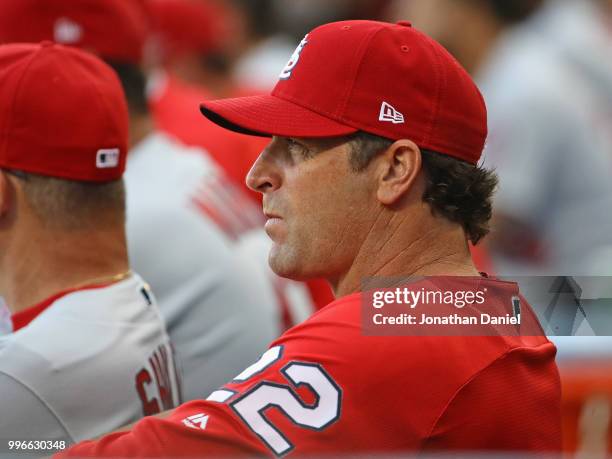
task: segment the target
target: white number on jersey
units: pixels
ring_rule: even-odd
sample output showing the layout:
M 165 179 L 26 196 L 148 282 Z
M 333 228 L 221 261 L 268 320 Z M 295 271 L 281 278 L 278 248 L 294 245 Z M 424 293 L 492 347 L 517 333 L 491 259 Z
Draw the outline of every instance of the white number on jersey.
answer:
M 272 450 L 278 455 L 283 455 L 292 450 L 294 446 L 265 416 L 265 410 L 276 406 L 287 418 L 300 427 L 321 431 L 340 418 L 342 393 L 341 389 L 320 364 L 292 361 L 279 370 L 290 384 L 281 384 L 263 381 L 230 403 L 231 407 L 252 431 Z M 283 351 L 283 346 L 275 346 L 264 353 L 260 359 L 237 376 L 234 381 L 245 381 L 258 374 L 280 359 Z M 315 404 L 305 404 L 294 388 L 300 385 L 306 385 L 315 396 Z M 231 397 L 231 391 L 227 391 L 225 400 Z M 214 394 L 221 393 L 217 390 Z
M 276 346 L 269 349 L 261 356 L 259 360 L 242 371 L 239 375 L 234 378 L 233 382 L 241 382 L 245 381 L 249 379 L 256 374 L 264 370 L 279 359 L 282 355 L 282 346 Z

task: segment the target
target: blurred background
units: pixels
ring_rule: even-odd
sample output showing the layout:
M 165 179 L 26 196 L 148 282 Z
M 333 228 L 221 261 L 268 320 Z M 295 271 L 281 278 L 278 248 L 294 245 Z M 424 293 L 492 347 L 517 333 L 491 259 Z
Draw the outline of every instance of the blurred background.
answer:
M 147 78 L 147 104 L 157 128 L 187 145 L 205 149 L 224 170 L 225 174 L 257 204 L 260 198 L 245 188 L 244 177 L 267 140 L 230 133 L 205 120 L 196 108 L 201 100 L 269 92 L 296 46 L 309 30 L 325 22 L 347 19 L 407 20 L 443 44 L 475 78 L 485 97 L 489 112 L 489 137 L 483 160 L 484 167 L 495 169 L 500 177 L 491 234 L 473 252 L 480 269 L 498 276 L 525 276 L 520 289 L 539 313 L 557 347 L 563 390 L 564 449 L 569 457 L 604 457 L 612 454 L 612 166 L 612 0 L 131 0 L 146 10 L 148 37 L 143 60 Z M 56 41 L 69 43 L 81 32 L 69 19 L 55 27 Z M 322 287 L 309 289 L 317 306 L 327 303 L 331 296 Z M 305 310 L 293 323 L 310 314 Z
M 482 247 L 474 248 L 474 256 L 481 270 L 507 277 L 524 276 L 520 289 L 539 313 L 557 347 L 563 387 L 564 447 L 569 456 L 602 457 L 612 453 L 612 317 L 612 147 L 612 0 L 153 0 L 149 1 L 153 32 L 148 55 L 150 99 L 159 124 L 184 142 L 204 146 L 212 153 L 240 149 L 240 160 L 226 168 L 239 185 L 263 143 L 220 131 L 213 136 L 201 129 L 202 120 L 193 108 L 193 96 L 220 97 L 267 92 L 274 87 L 280 70 L 304 35 L 319 24 L 346 19 L 408 20 L 443 44 L 475 78 L 488 104 L 490 133 L 482 164 L 497 171 L 500 177 L 492 231 Z M 177 102 L 184 94 L 186 118 L 193 117 L 193 123 L 178 119 Z M 553 336 L 575 334 L 592 336 Z M 238 144 L 238 137 L 249 146 Z

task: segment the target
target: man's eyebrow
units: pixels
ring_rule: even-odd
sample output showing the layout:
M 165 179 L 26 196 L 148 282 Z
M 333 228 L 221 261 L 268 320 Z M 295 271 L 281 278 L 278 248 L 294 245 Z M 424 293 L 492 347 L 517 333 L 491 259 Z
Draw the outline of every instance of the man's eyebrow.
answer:
M 341 137 L 315 138 L 306 138 L 292 137 L 290 138 L 309 147 L 312 147 L 317 150 L 322 151 L 337 147 L 349 141 L 352 138 L 349 136 L 343 136 Z

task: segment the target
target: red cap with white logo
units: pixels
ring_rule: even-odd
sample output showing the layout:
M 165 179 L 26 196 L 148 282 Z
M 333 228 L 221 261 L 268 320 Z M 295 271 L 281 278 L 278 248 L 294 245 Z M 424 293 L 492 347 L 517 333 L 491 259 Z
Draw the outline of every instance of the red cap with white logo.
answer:
M 23 42 L 33 43 L 48 40 L 61 44 L 73 46 L 92 51 L 105 59 L 125 62 L 138 63 L 142 60 L 144 47 L 148 32 L 148 14 L 144 0 L 0 0 L 0 44 Z
M 119 179 L 124 172 L 128 141 L 128 112 L 124 94 L 117 76 L 109 66 L 93 55 L 80 50 L 46 42 L 41 44 L 16 44 L 0 46 L 0 167 L 78 181 L 105 182 Z
M 440 152 L 474 164 L 480 159 L 487 133 L 487 118 L 484 100 L 471 77 L 442 46 L 404 21 L 397 24 L 369 21 L 345 21 L 323 25 L 310 32 L 301 42 L 280 74 L 278 82 L 271 94 L 265 95 L 203 102 L 201 112 L 212 121 L 231 130 L 253 135 L 293 137 L 330 137 L 347 135 L 361 130 L 394 140 L 410 139 L 422 148 Z

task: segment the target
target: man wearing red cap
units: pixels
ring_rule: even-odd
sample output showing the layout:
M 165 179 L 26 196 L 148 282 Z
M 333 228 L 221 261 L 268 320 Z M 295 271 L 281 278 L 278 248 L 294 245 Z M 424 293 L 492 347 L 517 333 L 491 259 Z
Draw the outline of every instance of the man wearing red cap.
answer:
M 129 147 L 125 178 L 127 197 L 127 237 L 131 264 L 150 284 L 157 298 L 182 371 L 183 395 L 185 400 L 201 398 L 241 370 L 260 354 L 281 331 L 275 292 L 267 277 L 266 265 L 252 263 L 253 256 L 245 256 L 236 249 L 235 240 L 239 232 L 263 225 L 261 213 L 254 203 L 231 185 L 223 172 L 204 150 L 186 147 L 155 128 L 145 97 L 145 75 L 141 67 L 146 36 L 146 16 L 136 0 L 7 0 L 0 3 L 0 41 L 28 41 L 43 37 L 93 52 L 103 58 L 117 73 L 126 93 L 130 120 Z M 17 27 L 25 21 L 28 27 Z
M 90 54 L 46 42 L 40 45 L 0 45 L 0 245 L 0 292 L 10 309 L 13 332 L 0 338 L 0 435 L 2 439 L 75 441 L 95 436 L 139 418 L 180 404 L 180 389 L 169 338 L 148 285 L 129 269 L 125 231 L 125 201 L 123 179 L 128 143 L 128 112 L 121 85 L 111 68 Z
M 262 193 L 267 232 L 274 243 L 268 260 L 276 273 L 295 279 L 324 276 L 332 286 L 338 299 L 276 340 L 259 360 L 203 401 L 187 403 L 163 417 L 143 419 L 130 430 L 78 445 L 69 453 L 75 456 L 277 455 L 452 450 L 497 450 L 552 451 L 560 447 L 559 402 L 560 389 L 553 345 L 546 339 L 530 307 L 520 299 L 516 284 L 481 277 L 472 263 L 467 241 L 477 242 L 486 234 L 496 177 L 477 165 L 486 137 L 486 108 L 477 88 L 462 67 L 438 44 L 405 22 L 394 24 L 366 21 L 350 21 L 324 25 L 307 34 L 291 57 L 271 95 L 203 103 L 202 111 L 208 118 L 232 130 L 273 137 L 249 173 L 247 184 Z M 518 319 L 520 334 L 495 330 L 488 336 L 396 336 L 365 335 L 362 319 L 371 308 L 361 282 L 384 278 L 411 277 L 415 292 L 435 281 L 422 276 L 449 276 L 454 287 L 472 292 L 477 286 L 487 292 L 485 304 L 472 303 L 475 312 L 494 307 Z M 414 305 L 425 312 L 423 302 Z

